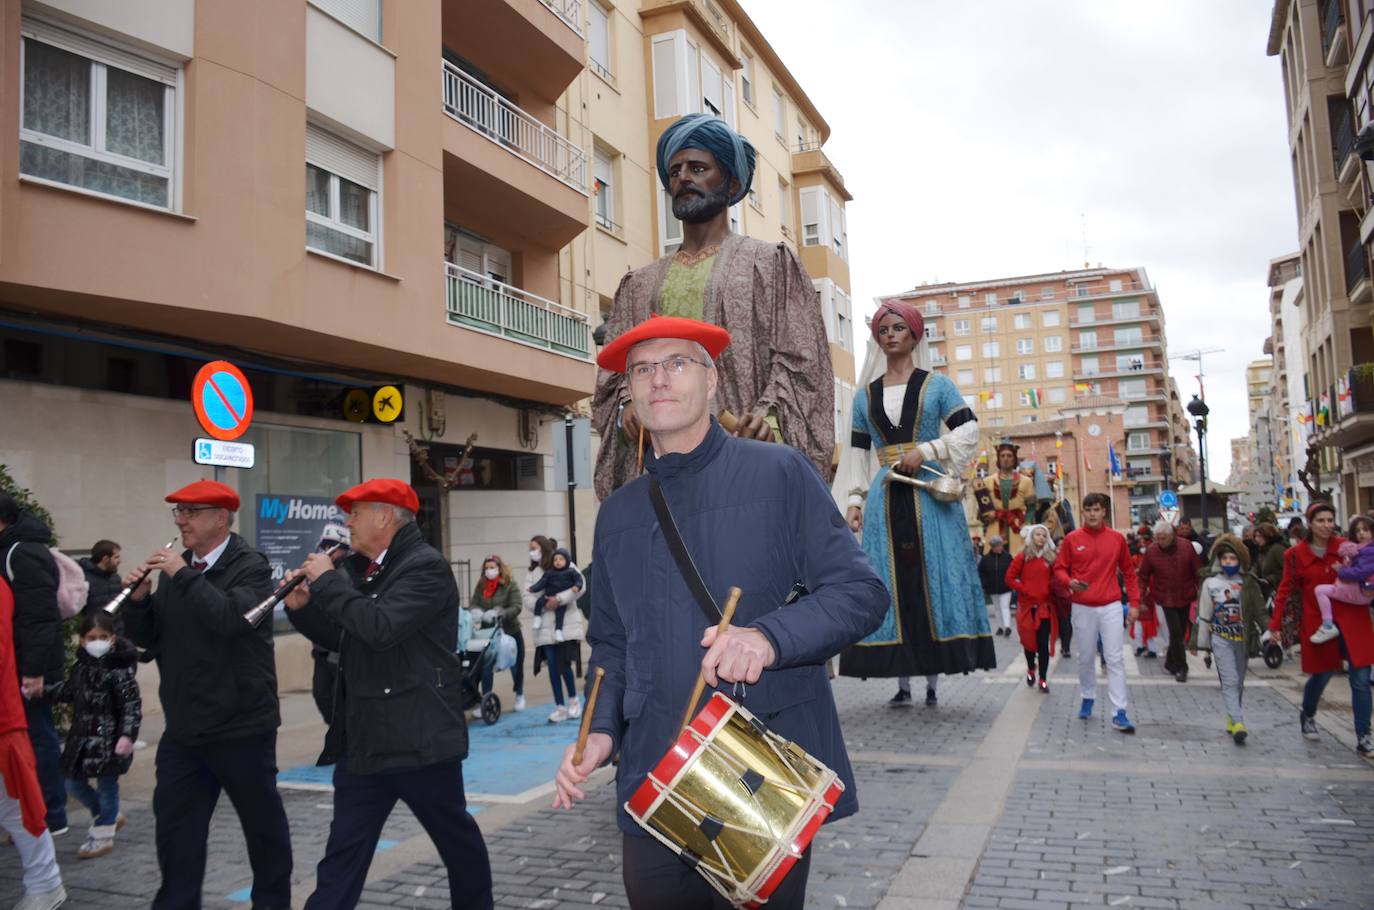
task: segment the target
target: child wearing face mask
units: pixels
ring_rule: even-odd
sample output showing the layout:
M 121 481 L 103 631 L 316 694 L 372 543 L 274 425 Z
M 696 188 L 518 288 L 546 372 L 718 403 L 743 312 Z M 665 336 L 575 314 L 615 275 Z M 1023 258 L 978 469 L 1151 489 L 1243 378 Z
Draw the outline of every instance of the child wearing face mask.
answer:
M 1191 648 L 1192 653 L 1202 650 L 1210 652 L 1220 680 L 1223 701 L 1226 707 L 1226 731 L 1237 745 L 1244 745 L 1248 735 L 1243 719 L 1243 688 L 1248 656 L 1246 637 L 1247 626 L 1257 622 L 1252 604 L 1264 602 L 1257 579 L 1248 572 L 1249 554 L 1243 542 L 1232 534 L 1225 534 L 1218 538 L 1211 548 L 1211 562 L 1199 592 L 1197 622 Z
M 1353 604 L 1370 604 L 1374 599 L 1374 586 L 1370 585 L 1374 577 L 1374 521 L 1364 516 L 1357 516 L 1351 523 L 1347 540 L 1341 543 L 1337 551 L 1344 565 L 1337 570 L 1338 582 L 1314 587 L 1314 593 L 1323 622 L 1308 639 L 1316 645 L 1338 637 L 1340 633 L 1332 618 L 1332 600 Z
M 93 821 L 87 838 L 78 851 L 79 859 L 92 859 L 113 852 L 115 834 L 125 821 L 119 813 L 119 777 L 129 770 L 141 721 L 141 697 L 135 677 L 137 654 L 132 645 L 116 634 L 113 617 L 100 609 L 84 615 L 80 628 L 80 650 L 59 699 L 73 705 L 71 726 L 60 762 L 69 794 L 89 809 Z

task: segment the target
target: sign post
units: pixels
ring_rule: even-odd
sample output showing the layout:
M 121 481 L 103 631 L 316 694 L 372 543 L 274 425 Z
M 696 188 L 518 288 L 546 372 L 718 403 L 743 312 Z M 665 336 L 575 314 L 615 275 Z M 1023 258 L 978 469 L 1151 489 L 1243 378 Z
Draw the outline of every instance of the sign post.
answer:
M 212 439 L 196 439 L 192 457 L 196 464 L 214 465 L 214 476 L 217 481 L 224 481 L 224 467 L 252 468 L 255 460 L 254 446 L 247 443 L 234 443 L 248 428 L 252 420 L 254 404 L 251 388 L 243 372 L 227 361 L 211 361 L 198 371 L 192 383 L 191 402 L 199 424 Z
M 589 418 L 574 418 L 571 413 L 565 416 L 563 434 L 553 433 L 555 475 L 565 478 L 567 486 L 569 521 L 569 550 L 575 563 L 577 559 L 574 491 L 578 486 L 587 487 L 591 485 L 590 423 Z

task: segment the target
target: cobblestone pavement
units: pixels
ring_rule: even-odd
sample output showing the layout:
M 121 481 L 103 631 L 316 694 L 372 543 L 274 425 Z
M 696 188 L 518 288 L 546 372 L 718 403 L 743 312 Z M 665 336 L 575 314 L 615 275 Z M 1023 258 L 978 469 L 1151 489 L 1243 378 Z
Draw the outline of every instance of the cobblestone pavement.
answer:
M 1127 656 L 1134 736 L 1122 736 L 1107 725 L 1105 685 L 1094 718 L 1078 720 L 1076 671 L 1069 661 L 1057 661 L 1048 697 L 1028 692 L 1016 642 L 997 639 L 1002 670 L 941 681 L 939 707 L 916 706 L 897 710 L 885 706 L 895 686 L 889 680 L 837 680 L 835 691 L 858 782 L 861 814 L 825 827 L 815 843 L 807 907 L 948 910 L 959 907 L 1049 910 L 1086 907 L 1350 908 L 1374 906 L 1374 770 L 1353 753 L 1348 689 L 1337 679 L 1328 690 L 1321 740 L 1313 743 L 1298 736 L 1296 700 L 1301 681 L 1293 665 L 1267 672 L 1254 660 L 1245 696 L 1249 744 L 1237 748 L 1225 734 L 1216 676 L 1197 661 L 1189 684 L 1177 684 L 1153 661 Z M 498 906 L 520 908 L 626 907 L 609 779 L 573 813 L 549 810 L 549 794 L 519 782 L 502 791 L 485 782 L 502 768 L 498 752 L 520 742 L 520 762 L 573 736 L 572 726 L 552 727 L 540 742 L 542 711 L 511 718 L 512 730 L 474 731 L 474 749 L 490 750 L 472 763 L 474 800 L 491 854 Z M 84 834 L 84 810 L 73 810 L 73 831 L 57 842 L 72 907 L 146 906 L 159 881 L 147 800 L 128 800 L 128 823 L 111 858 L 81 863 L 74 855 Z M 447 908 L 447 876 L 412 815 L 399 806 L 388 826 L 360 908 Z M 251 876 L 233 807 L 222 801 L 212 829 L 205 907 L 245 907 Z M 308 894 L 331 816 L 329 792 L 283 790 L 293 832 L 298 907 Z M 20 895 L 18 862 L 12 851 L 0 850 L 0 907 Z M 978 805 L 980 795 L 996 800 L 990 813 Z

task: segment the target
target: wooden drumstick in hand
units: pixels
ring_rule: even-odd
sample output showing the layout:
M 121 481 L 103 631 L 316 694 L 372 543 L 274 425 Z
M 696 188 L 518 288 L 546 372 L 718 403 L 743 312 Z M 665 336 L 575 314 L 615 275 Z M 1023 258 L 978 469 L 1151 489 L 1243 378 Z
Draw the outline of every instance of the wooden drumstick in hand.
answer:
M 740 587 L 730 587 L 727 601 L 716 631 L 717 642 L 727 630 L 742 593 Z M 685 729 L 691 721 L 696 711 L 696 707 L 704 691 L 705 685 L 704 670 L 699 674 L 680 728 Z
M 581 766 L 601 683 L 605 673 L 604 668 L 599 666 L 594 669 L 594 673 L 590 691 L 583 713 L 572 761 L 575 766 Z

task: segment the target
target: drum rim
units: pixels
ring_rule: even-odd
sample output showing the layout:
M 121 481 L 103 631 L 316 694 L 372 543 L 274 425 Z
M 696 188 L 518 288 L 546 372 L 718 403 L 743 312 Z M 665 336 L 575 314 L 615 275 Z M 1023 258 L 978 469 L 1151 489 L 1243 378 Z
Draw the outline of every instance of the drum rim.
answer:
M 715 692 L 684 731 L 674 741 L 668 752 L 647 774 L 625 805 L 628 813 L 638 822 L 644 823 L 656 807 L 666 789 L 670 789 L 687 768 L 703 744 L 703 740 L 692 735 L 692 730 L 707 740 L 730 719 L 731 715 L 743 707 L 722 693 Z

